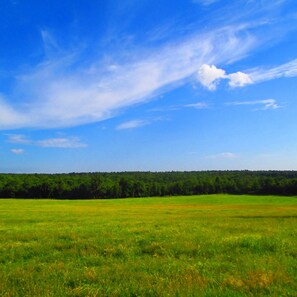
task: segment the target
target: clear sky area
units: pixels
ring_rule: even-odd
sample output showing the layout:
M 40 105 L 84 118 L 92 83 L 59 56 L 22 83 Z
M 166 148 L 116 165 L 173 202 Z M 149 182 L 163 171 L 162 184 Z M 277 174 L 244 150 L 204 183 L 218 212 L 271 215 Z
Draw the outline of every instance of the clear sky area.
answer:
M 1 0 L 0 8 L 0 172 L 24 173 L 35 172 L 150 171 L 193 170 L 297 170 L 297 0 L 118 0 Z

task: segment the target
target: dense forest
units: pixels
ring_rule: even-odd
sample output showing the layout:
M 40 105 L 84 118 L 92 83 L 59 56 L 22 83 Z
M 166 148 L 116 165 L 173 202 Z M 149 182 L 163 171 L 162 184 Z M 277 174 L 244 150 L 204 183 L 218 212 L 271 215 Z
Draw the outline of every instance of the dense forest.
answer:
M 0 198 L 41 198 L 76 199 L 116 198 L 133 197 L 163 196 L 182 195 L 211 194 L 219 193 L 240 194 L 275 195 L 297 195 L 297 171 L 203 171 L 201 172 L 131 172 L 109 173 L 80 173 L 58 174 L 0 174 Z

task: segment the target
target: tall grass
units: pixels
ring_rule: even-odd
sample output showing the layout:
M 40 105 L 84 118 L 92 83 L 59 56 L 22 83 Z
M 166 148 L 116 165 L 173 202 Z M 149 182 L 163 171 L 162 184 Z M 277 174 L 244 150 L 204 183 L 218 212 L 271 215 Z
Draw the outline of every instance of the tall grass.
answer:
M 296 296 L 297 270 L 297 229 L 297 199 L 293 197 L 271 197 L 212 195 L 187 197 L 112 200 L 68 201 L 42 200 L 0 200 L 0 296 L 251 296 Z

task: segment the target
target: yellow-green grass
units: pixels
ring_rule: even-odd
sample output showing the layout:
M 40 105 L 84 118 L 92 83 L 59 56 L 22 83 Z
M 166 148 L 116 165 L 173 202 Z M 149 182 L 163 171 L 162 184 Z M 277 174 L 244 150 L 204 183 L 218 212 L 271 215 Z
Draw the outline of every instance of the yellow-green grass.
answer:
M 297 270 L 297 197 L 292 197 L 209 195 L 204 196 L 103 200 L 64 201 L 50 200 L 0 200 L 0 296 L 252 296 L 296 296 Z

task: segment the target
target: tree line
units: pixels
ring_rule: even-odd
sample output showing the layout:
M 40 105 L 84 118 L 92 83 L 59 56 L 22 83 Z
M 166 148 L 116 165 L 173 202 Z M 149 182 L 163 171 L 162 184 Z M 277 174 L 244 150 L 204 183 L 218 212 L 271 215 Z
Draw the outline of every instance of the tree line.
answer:
M 58 174 L 0 174 L 0 198 L 44 198 L 67 199 L 91 199 L 137 197 L 162 196 L 188 195 L 211 194 L 221 193 L 234 194 L 277 195 L 297 195 L 297 171 L 194 171 L 192 172 L 129 172 L 107 173 L 80 173 Z

